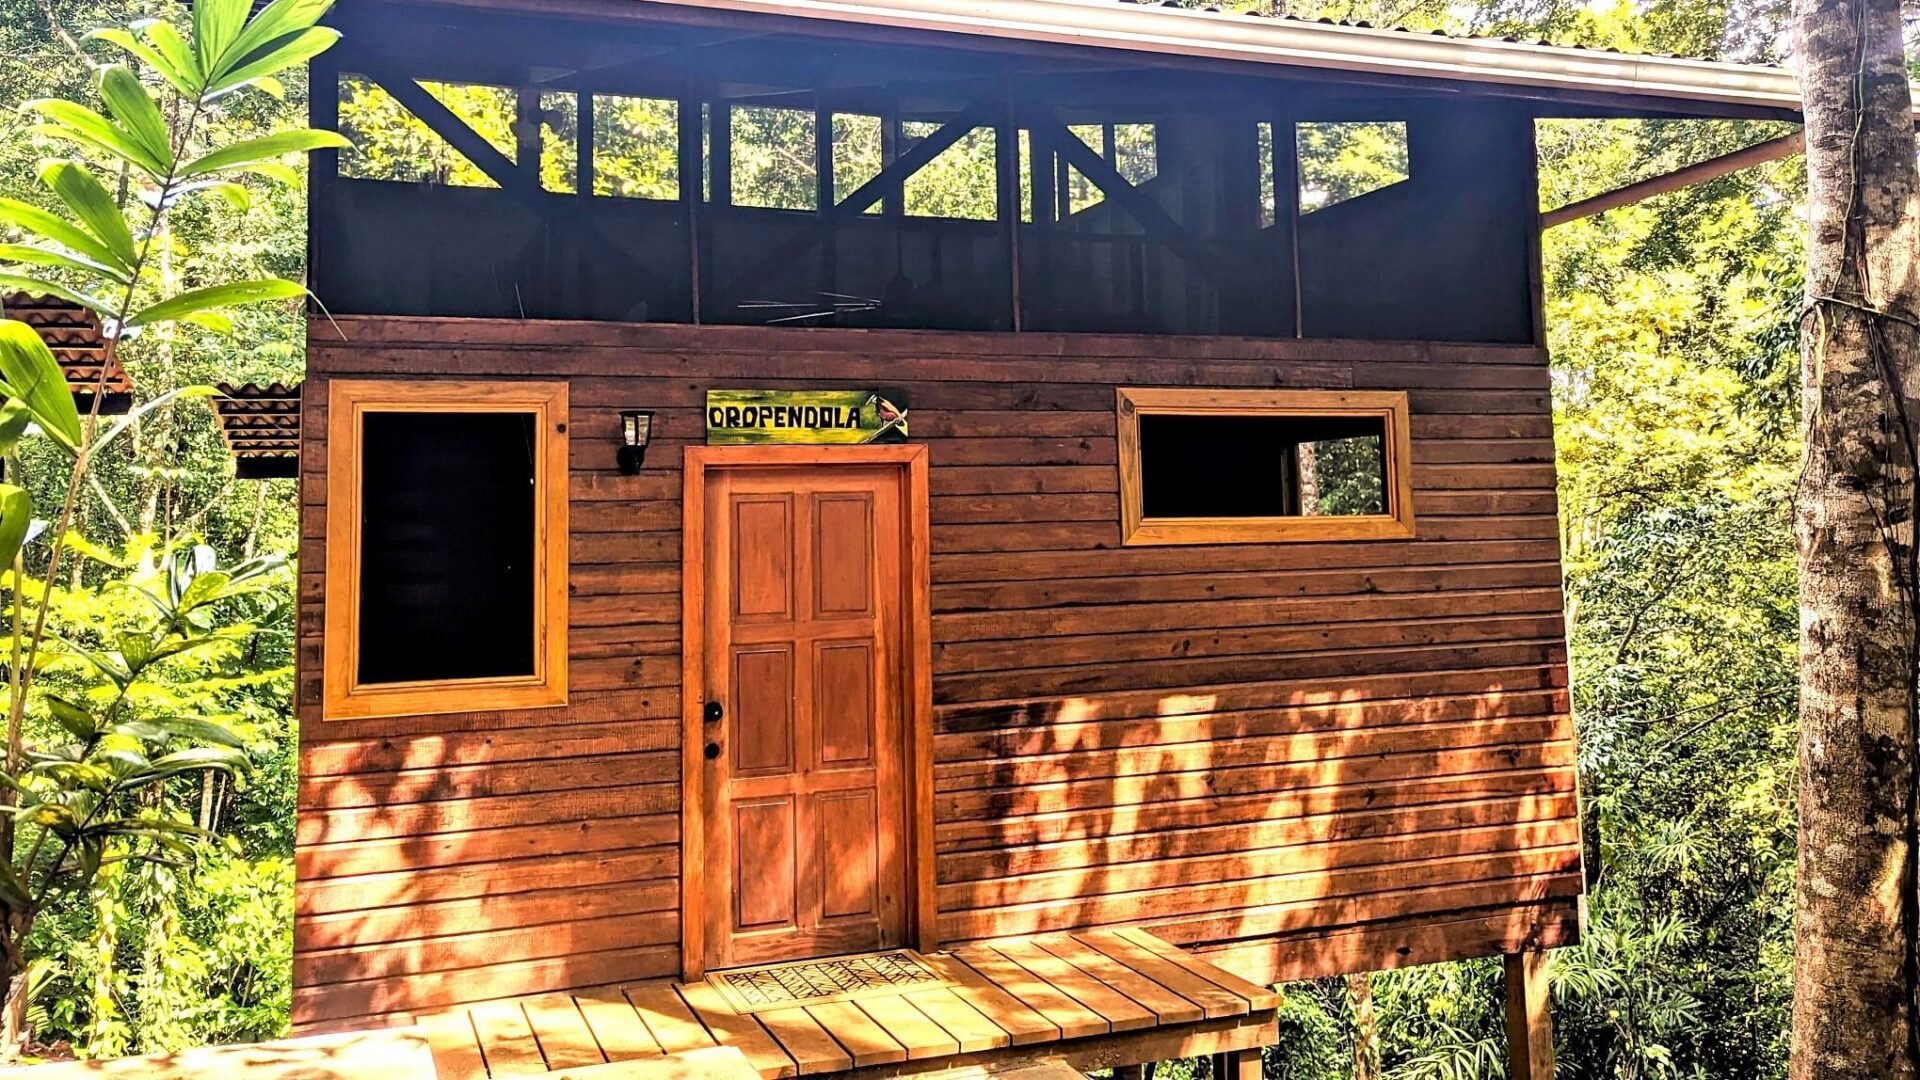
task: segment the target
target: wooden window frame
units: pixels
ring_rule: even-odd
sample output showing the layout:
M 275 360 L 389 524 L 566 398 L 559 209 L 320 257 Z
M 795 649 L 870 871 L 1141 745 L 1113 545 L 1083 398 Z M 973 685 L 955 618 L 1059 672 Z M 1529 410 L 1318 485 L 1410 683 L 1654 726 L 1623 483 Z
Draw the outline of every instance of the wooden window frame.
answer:
M 327 424 L 325 628 L 323 651 L 323 719 L 342 720 L 564 706 L 568 699 L 567 634 L 568 600 L 568 385 L 560 381 L 373 380 L 331 380 Z M 444 679 L 374 684 L 359 684 L 360 528 L 363 417 L 370 412 L 435 413 L 532 413 L 536 429 L 534 531 L 534 673 L 529 676 Z
M 928 450 L 925 444 L 842 446 L 775 445 L 689 446 L 683 457 L 681 823 L 680 925 L 681 975 L 686 982 L 703 978 L 706 970 L 706 912 L 710 899 L 705 870 L 706 811 L 703 712 L 706 698 L 705 625 L 707 561 L 705 523 L 708 472 L 716 469 L 846 465 L 889 466 L 899 469 L 905 523 L 902 574 L 906 595 L 902 608 L 902 730 L 904 734 L 907 868 L 906 941 L 921 952 L 936 952 L 939 945 L 933 802 L 933 701 L 932 697 L 930 539 Z
M 1408 395 L 1398 391 L 1348 391 L 1120 388 L 1116 392 L 1118 459 L 1123 546 L 1351 541 L 1405 539 L 1416 535 L 1412 495 Z M 1385 428 L 1384 449 L 1389 513 L 1373 515 L 1148 518 L 1144 516 L 1140 451 L 1139 419 L 1141 415 L 1366 417 L 1381 419 Z

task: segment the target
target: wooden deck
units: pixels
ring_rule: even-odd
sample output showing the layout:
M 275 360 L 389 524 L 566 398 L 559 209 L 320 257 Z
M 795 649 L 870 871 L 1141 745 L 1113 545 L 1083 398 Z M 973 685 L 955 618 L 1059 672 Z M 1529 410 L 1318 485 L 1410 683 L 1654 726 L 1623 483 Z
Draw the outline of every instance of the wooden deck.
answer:
M 470 1006 L 421 1018 L 441 1080 L 468 1080 L 558 1072 L 592 1075 L 600 1065 L 653 1060 L 679 1074 L 674 1057 L 719 1046 L 736 1048 L 763 1079 L 846 1072 L 877 1076 L 1054 1059 L 1082 1071 L 1178 1058 L 1252 1051 L 1276 1041 L 1277 993 L 1219 969 L 1139 929 L 1039 936 L 971 946 L 927 957 L 951 986 L 740 1015 L 708 983 L 651 982 Z
M 254 1044 L 204 1047 L 179 1052 L 109 1060 L 63 1062 L 0 1068 L 0 1080 L 202 1080 L 434 1080 L 434 1067 L 427 1044 L 416 1029 L 410 1027 L 359 1031 Z

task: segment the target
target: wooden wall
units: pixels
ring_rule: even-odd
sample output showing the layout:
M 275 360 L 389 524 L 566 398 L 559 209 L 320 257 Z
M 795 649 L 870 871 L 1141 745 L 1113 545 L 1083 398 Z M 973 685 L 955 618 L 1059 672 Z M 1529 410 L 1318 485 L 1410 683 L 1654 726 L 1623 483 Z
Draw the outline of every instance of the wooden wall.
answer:
M 488 998 L 676 971 L 680 450 L 703 436 L 700 405 L 709 386 L 901 386 L 910 393 L 912 435 L 931 449 L 939 929 L 948 940 L 1138 921 L 1260 979 L 1291 978 L 1571 941 L 1580 881 L 1572 730 L 1568 713 L 1546 357 L 1537 347 L 736 328 L 350 317 L 312 323 L 304 415 L 296 1026 L 309 1029 Z M 326 386 L 329 374 L 572 378 L 571 705 L 564 709 L 342 722 L 319 719 Z M 1405 388 L 1411 396 L 1418 540 L 1406 542 L 1119 549 L 1114 386 Z M 645 472 L 625 478 L 614 469 L 618 409 L 660 409 Z

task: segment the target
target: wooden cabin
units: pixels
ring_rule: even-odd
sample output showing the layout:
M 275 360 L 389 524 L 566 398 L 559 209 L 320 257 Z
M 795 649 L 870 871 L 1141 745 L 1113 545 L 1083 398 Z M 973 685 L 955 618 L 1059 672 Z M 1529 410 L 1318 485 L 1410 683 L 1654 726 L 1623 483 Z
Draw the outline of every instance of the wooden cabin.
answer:
M 1165 1027 L 1219 989 L 1264 1029 L 1068 1056 L 1083 1067 L 1259 1046 L 1279 980 L 1505 954 L 1531 1076 L 1540 1070 L 1541 953 L 1579 936 L 1583 851 L 1567 683 L 1533 130 L 1540 117 L 1796 117 L 1792 77 L 1780 71 L 1092 0 L 344 0 L 332 18 L 346 37 L 312 66 L 314 122 L 352 135 L 355 150 L 317 155 L 310 197 L 313 315 L 298 431 L 302 506 L 296 1028 L 310 1031 L 430 1018 L 469 1072 L 614 1059 L 598 1013 L 643 1016 L 642 1049 L 742 1043 L 761 1074 L 936 1065 L 907 1035 L 945 1032 L 952 1055 L 1030 1043 L 1013 1019 L 971 1042 L 961 1030 L 1011 1000 L 1057 1039 L 1120 1038 L 1137 1003 Z M 973 995 L 788 1014 L 712 1008 L 712 973 L 855 956 L 824 977 L 866 986 L 874 956 L 947 973 Z

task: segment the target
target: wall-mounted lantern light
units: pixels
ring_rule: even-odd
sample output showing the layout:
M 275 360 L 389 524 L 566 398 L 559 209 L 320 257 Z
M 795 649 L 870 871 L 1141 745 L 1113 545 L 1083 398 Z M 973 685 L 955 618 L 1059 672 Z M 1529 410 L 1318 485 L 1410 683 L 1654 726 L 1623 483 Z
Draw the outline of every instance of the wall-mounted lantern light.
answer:
M 646 448 L 650 440 L 654 412 L 645 410 L 631 410 L 620 412 L 623 443 L 619 449 L 617 460 L 621 473 L 628 475 L 638 474 L 644 462 Z

